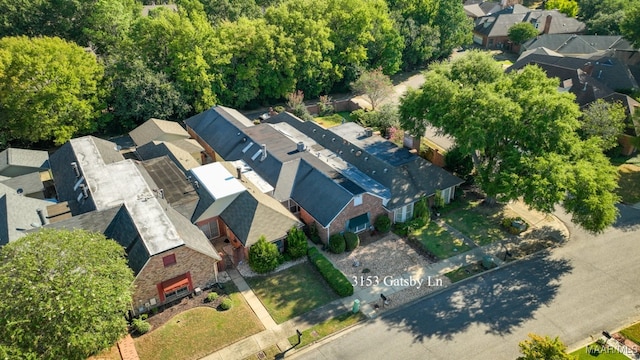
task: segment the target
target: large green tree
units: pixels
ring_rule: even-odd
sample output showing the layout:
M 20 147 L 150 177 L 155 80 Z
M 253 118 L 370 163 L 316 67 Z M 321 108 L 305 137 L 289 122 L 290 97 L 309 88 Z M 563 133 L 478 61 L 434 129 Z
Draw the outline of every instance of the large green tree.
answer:
M 0 302 L 0 354 L 8 349 L 10 353 L 36 354 L 39 359 L 83 359 L 113 345 L 126 331 L 125 313 L 131 305 L 133 274 L 127 265 L 123 248 L 115 242 L 107 239 L 101 234 L 91 233 L 80 230 L 76 231 L 43 229 L 8 244 L 0 248 L 0 287 L 3 292 L 3 298 Z
M 141 14 L 142 5 L 135 0 L 99 0 L 95 2 L 92 12 L 88 17 L 86 26 L 83 30 L 89 44 L 100 54 L 107 54 L 115 52 L 121 47 L 128 46 L 130 41 L 129 34 L 132 26 L 135 21 Z
M 57 144 L 62 144 L 78 133 L 90 131 L 95 128 L 94 120 L 101 105 L 100 95 L 98 86 L 103 76 L 103 67 L 98 62 L 95 56 L 74 44 L 58 38 L 50 38 L 4 37 L 0 41 L 0 143 L 13 141 L 32 142 L 53 140 Z
M 626 0 L 580 0 L 579 4 L 577 17 L 587 25 L 587 31 L 592 34 L 605 35 L 620 35 L 620 22 L 624 17 L 626 8 L 630 6 L 633 2 Z
M 621 21 L 620 25 L 620 29 L 625 38 L 631 42 L 636 48 L 640 47 L 640 2 L 636 1 L 629 5 L 625 12 L 624 16 Z
M 575 17 L 578 13 L 578 4 L 576 0 L 547 0 L 545 6 L 547 10 L 556 9 L 562 13 L 563 13 L 569 17 Z
M 534 25 L 528 22 L 522 22 L 514 25 L 509 28 L 508 33 L 509 39 L 516 44 L 522 44 L 527 41 L 537 36 L 538 32 Z
M 522 197 L 525 203 L 538 211 L 551 212 L 559 202 L 573 217 L 573 221 L 590 231 L 599 232 L 614 222 L 617 216 L 616 201 L 617 173 L 594 140 L 582 141 L 578 135 L 580 111 L 571 94 L 557 92 L 557 79 L 549 79 L 540 68 L 533 66 L 526 67 L 521 71 L 504 74 L 499 63 L 495 62 L 488 54 L 473 51 L 451 62 L 432 65 L 425 75 L 425 82 L 421 89 L 409 92 L 403 99 L 400 108 L 402 128 L 416 134 L 423 134 L 427 124 L 432 124 L 454 139 L 462 151 L 471 155 L 477 172 L 477 182 L 491 200 L 510 200 Z
M 252 19 L 261 17 L 262 11 L 260 7 L 255 0 L 201 0 L 203 6 L 209 20 L 212 24 L 217 25 L 225 21 L 236 22 L 242 17 Z

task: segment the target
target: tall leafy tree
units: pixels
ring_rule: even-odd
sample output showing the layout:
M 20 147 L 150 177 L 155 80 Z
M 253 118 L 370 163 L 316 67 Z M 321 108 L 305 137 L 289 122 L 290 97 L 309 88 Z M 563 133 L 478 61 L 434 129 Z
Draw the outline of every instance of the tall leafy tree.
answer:
M 255 0 L 201 0 L 203 6 L 209 20 L 213 25 L 218 25 L 225 21 L 236 22 L 242 17 L 252 19 L 258 18 L 262 16 L 262 12 L 261 7 L 257 4 Z
M 547 0 L 545 5 L 546 9 L 556 9 L 569 17 L 575 17 L 578 13 L 578 4 L 576 0 Z
M 268 24 L 264 19 L 257 19 L 251 20 L 242 18 L 236 22 L 224 22 L 216 30 L 216 35 L 220 42 L 227 45 L 220 49 L 221 56 L 230 59 L 229 64 L 224 64 L 217 69 L 225 86 L 219 94 L 220 102 L 231 106 L 242 107 L 256 99 L 261 100 L 271 98 L 279 99 L 294 90 L 296 81 L 294 70 L 296 63 L 296 59 L 293 49 L 294 45 L 291 38 L 282 33 L 277 26 Z
M 36 355 L 41 359 L 83 359 L 113 345 L 127 331 L 124 315 L 131 304 L 133 273 L 127 265 L 123 248 L 114 241 L 106 239 L 103 235 L 78 230 L 74 231 L 43 229 L 3 246 L 0 250 L 0 287 L 5 295 L 0 303 L 0 354 L 8 348 L 10 352 Z
M 626 10 L 624 16 L 621 21 L 620 25 L 620 29 L 625 38 L 631 42 L 636 48 L 640 47 L 640 2 L 632 2 Z
M 96 126 L 93 122 L 101 105 L 98 85 L 103 75 L 103 68 L 98 62 L 95 56 L 74 44 L 58 38 L 49 38 L 5 37 L 0 40 L 0 130 L 1 142 L 21 141 L 25 142 L 52 141 L 58 144 L 64 143 L 76 134 L 90 131 Z
M 213 28 L 206 18 L 202 4 L 193 0 L 182 0 L 180 10 L 176 12 L 167 9 L 163 9 L 153 12 L 152 16 L 140 18 L 134 25 L 131 35 L 133 39 L 133 46 L 131 52 L 139 56 L 152 71 L 165 73 L 176 86 L 193 110 L 197 112 L 202 111 L 217 103 L 217 95 L 222 87 L 219 76 L 211 70 L 218 65 L 228 63 L 229 59 L 219 56 L 218 51 L 225 44 L 220 44 L 214 34 Z
M 423 134 L 427 124 L 432 124 L 454 138 L 461 151 L 471 155 L 477 172 L 477 181 L 490 200 L 509 200 L 522 197 L 525 203 L 538 211 L 551 212 L 559 202 L 573 217 L 573 221 L 590 231 L 600 232 L 615 221 L 617 215 L 615 190 L 617 186 L 617 174 L 594 140 L 581 141 L 578 134 L 580 111 L 571 94 L 557 92 L 557 79 L 549 79 L 542 70 L 534 66 L 525 67 L 522 71 L 504 74 L 500 65 L 487 54 L 473 51 L 451 62 L 432 65 L 425 75 L 425 82 L 421 89 L 411 91 L 403 98 L 400 108 L 402 127 L 412 133 Z
M 402 65 L 402 52 L 405 46 L 404 41 L 387 7 L 385 2 L 376 2 L 368 6 L 370 11 L 372 11 L 373 21 L 371 32 L 373 38 L 367 45 L 368 68 L 372 69 L 381 68 L 384 74 L 390 75 L 399 71 Z
M 630 6 L 632 2 L 625 0 L 580 0 L 577 17 L 587 25 L 587 31 L 592 34 L 607 35 L 620 35 L 620 22 L 624 17 L 626 8 Z
M 609 149 L 616 146 L 618 136 L 623 133 L 625 126 L 626 113 L 624 108 L 621 103 L 617 102 L 611 103 L 599 99 L 589 105 L 583 111 L 581 130 L 587 137 L 594 137 L 599 140 L 603 149 Z
M 107 70 L 110 87 L 110 94 L 108 102 L 113 118 L 109 123 L 109 132 L 126 131 L 134 128 L 150 118 L 177 120 L 184 119 L 190 112 L 190 107 L 176 87 L 164 72 L 156 72 L 150 69 L 139 59 L 118 58 L 117 60 L 111 60 Z
M 92 12 L 88 15 L 87 24 L 83 31 L 92 47 L 100 54 L 107 54 L 115 52 L 117 48 L 125 46 L 130 42 L 129 33 L 132 25 L 141 13 L 141 7 L 140 3 L 134 0 L 98 0 L 94 5 Z

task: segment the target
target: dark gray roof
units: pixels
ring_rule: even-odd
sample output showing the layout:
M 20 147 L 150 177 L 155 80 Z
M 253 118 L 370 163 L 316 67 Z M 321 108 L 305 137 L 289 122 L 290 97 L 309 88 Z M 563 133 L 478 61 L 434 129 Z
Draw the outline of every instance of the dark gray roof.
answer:
M 506 71 L 511 71 L 515 69 L 520 69 L 529 64 L 535 64 L 540 66 L 551 65 L 557 67 L 576 70 L 581 69 L 588 75 L 610 88 L 615 90 L 622 89 L 633 89 L 638 88 L 638 82 L 627 65 L 615 58 L 604 56 L 594 56 L 586 59 L 581 57 L 561 56 L 538 54 L 530 53 L 532 54 L 524 54 Z
M 44 151 L 24 149 L 14 148 L 8 148 L 1 152 L 0 153 L 0 176 L 14 177 L 29 173 L 49 169 L 49 159 L 48 152 Z
M 555 51 L 562 54 L 591 54 L 605 51 L 611 49 L 634 51 L 632 45 L 620 35 L 590 35 L 568 34 L 543 34 L 524 43 L 521 48 L 525 51 L 531 49 L 542 47 Z
M 27 231 L 41 226 L 41 221 L 36 210 L 42 209 L 45 216 L 47 215 L 47 206 L 52 204 L 51 202 L 19 195 L 17 194 L 15 189 L 0 183 L 0 246 L 13 241 L 24 235 Z
M 192 185 L 186 178 L 185 174 L 166 156 L 143 161 L 142 164 L 153 180 L 158 189 L 162 189 L 165 200 L 176 210 L 186 218 L 191 220 L 199 198 Z
M 547 17 L 550 17 L 551 22 L 548 32 L 550 34 L 570 34 L 583 32 L 586 28 L 585 24 L 573 18 L 568 17 L 556 10 L 531 10 L 519 5 L 514 5 L 513 7 L 507 8 L 495 13 L 477 19 L 473 32 L 490 37 L 504 37 L 508 36 L 508 31 L 514 24 L 522 22 L 528 22 L 534 24 L 537 28 L 539 32 L 543 32 L 545 28 Z
M 373 193 L 379 188 L 375 183 L 379 184 L 388 189 L 389 193 L 382 191 L 378 195 L 389 199 L 388 208 L 393 209 L 406 203 L 414 201 L 423 196 L 433 195 L 438 190 L 461 184 L 462 180 L 403 148 L 398 147 L 389 141 L 379 136 L 365 136 L 365 129 L 356 123 L 347 123 L 328 129 L 323 128 L 313 122 L 304 122 L 289 113 L 282 113 L 269 119 L 270 123 L 285 122 L 314 140 L 321 146 L 339 155 L 343 161 L 358 169 L 357 173 L 345 171 L 347 177 L 353 177 L 353 182 Z M 373 185 L 368 179 L 374 180 Z
M 189 152 L 178 146 L 173 142 L 156 142 L 154 141 L 138 147 L 136 149 L 137 154 L 143 159 L 146 160 L 164 156 L 168 156 L 184 173 L 193 168 L 201 165 Z
M 44 186 L 41 180 L 40 174 L 37 172 L 33 172 L 8 179 L 1 181 L 1 183 L 14 189 L 20 192 L 25 196 L 34 195 L 39 195 L 40 199 L 43 195 Z
M 219 261 L 221 258 L 211 243 L 200 229 L 194 225 L 175 210 L 170 207 L 166 209 L 169 218 L 175 225 L 180 237 L 184 242 L 184 245 L 194 250 L 211 257 Z

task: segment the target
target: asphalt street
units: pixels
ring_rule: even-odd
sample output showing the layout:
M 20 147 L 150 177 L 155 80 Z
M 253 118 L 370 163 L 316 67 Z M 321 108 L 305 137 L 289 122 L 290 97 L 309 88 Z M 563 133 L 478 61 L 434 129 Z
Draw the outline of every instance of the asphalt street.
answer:
M 591 342 L 591 336 L 598 337 L 603 330 L 614 331 L 640 319 L 640 210 L 621 205 L 621 217 L 614 227 L 599 235 L 589 234 L 571 225 L 569 217 L 563 213 L 556 213 L 567 224 L 572 234 L 568 242 L 562 246 L 457 284 L 434 296 L 426 298 L 365 323 L 294 355 L 298 359 L 515 359 L 519 354 L 518 343 L 527 337 L 528 332 L 559 337 L 572 349 Z

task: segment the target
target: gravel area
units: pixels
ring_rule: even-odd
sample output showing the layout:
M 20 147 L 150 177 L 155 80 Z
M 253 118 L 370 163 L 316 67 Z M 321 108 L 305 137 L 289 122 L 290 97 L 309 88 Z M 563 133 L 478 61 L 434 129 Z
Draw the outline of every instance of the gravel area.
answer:
M 327 252 L 323 252 L 351 281 L 354 276 L 377 276 L 380 281 L 386 276 L 396 278 L 405 277 L 409 274 L 419 277 L 423 268 L 431 264 L 408 245 L 405 240 L 394 234 L 390 233 L 379 240 L 356 249 L 350 253 L 334 254 Z M 402 290 L 387 296 L 391 303 L 385 308 L 393 308 L 423 296 L 429 293 L 440 289 L 442 287 L 422 285 L 418 290 L 415 286 L 407 286 Z M 450 284 L 449 280 L 445 277 L 440 277 L 443 286 Z M 422 278 L 426 284 L 427 278 Z M 359 266 L 353 266 L 357 262 Z M 432 278 L 433 283 L 437 280 Z M 378 305 L 382 305 L 381 300 Z

